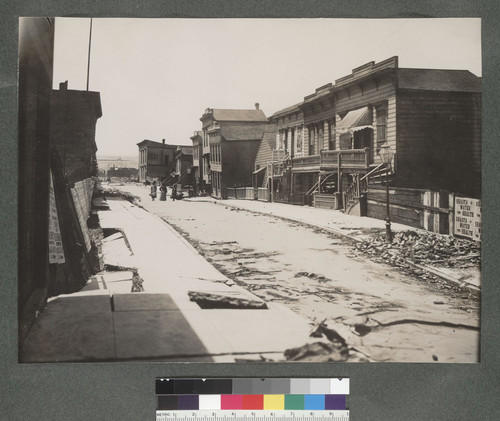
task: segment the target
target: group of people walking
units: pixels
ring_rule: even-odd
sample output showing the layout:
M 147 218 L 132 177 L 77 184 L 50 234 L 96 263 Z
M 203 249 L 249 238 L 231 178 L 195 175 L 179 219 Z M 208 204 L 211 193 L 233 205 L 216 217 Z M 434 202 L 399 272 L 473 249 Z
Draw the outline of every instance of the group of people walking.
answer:
M 155 180 L 151 185 L 151 190 L 150 195 L 152 199 L 152 201 L 155 201 L 157 197 L 158 189 L 158 184 L 160 187 L 159 186 L 160 193 L 160 201 L 166 201 L 167 199 L 168 188 L 166 184 L 160 183 L 162 184 L 156 182 Z M 177 187 L 175 184 L 172 186 L 172 190 L 171 197 L 174 202 L 177 197 Z

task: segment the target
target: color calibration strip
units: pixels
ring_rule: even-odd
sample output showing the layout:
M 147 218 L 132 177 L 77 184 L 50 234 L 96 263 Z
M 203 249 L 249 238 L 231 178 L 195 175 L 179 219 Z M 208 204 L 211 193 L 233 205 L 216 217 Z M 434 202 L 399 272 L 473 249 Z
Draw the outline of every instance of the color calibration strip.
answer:
M 321 379 L 285 379 L 281 378 L 263 379 L 245 378 L 247 379 L 156 379 L 156 390 L 159 411 L 181 411 L 185 410 L 198 411 L 250 410 L 255 411 L 263 410 L 278 411 L 341 411 L 346 410 L 346 397 L 349 393 L 349 378 Z

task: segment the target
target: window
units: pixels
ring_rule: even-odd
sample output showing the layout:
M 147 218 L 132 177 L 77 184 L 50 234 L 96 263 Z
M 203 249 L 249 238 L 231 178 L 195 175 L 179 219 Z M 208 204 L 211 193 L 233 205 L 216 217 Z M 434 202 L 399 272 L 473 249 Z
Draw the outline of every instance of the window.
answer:
M 169 157 L 170 156 L 166 155 L 164 157 L 164 165 L 168 165 L 169 161 Z
M 309 127 L 309 155 L 314 155 L 315 147 L 315 135 L 316 135 L 314 126 L 313 128 L 312 126 L 310 129 Z
M 330 150 L 334 150 L 336 149 L 335 138 L 335 123 L 333 122 L 329 122 L 328 125 L 328 149 Z
M 383 104 L 376 107 L 376 133 L 377 149 L 379 149 L 381 145 L 385 143 L 387 139 L 387 104 Z
M 296 130 L 297 144 L 297 152 L 302 152 L 302 127 L 298 127 Z
M 318 151 L 320 151 L 324 149 L 324 135 L 323 137 L 324 129 L 324 124 L 323 122 L 319 122 L 317 126 L 318 144 Z

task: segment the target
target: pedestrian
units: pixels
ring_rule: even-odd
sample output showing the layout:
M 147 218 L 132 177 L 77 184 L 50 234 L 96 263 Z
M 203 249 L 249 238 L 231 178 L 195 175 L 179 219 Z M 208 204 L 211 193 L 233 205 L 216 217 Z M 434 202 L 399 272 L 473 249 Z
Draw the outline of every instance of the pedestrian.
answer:
M 175 201 L 177 194 L 177 185 L 175 184 L 173 184 L 172 189 L 171 197 L 173 201 Z
M 152 199 L 152 201 L 155 201 L 157 194 L 157 188 L 156 181 L 153 181 L 153 183 L 151 187 L 151 191 L 150 195 Z
M 167 188 L 165 184 L 163 183 L 162 182 L 160 189 L 160 201 L 166 201 L 167 199 Z

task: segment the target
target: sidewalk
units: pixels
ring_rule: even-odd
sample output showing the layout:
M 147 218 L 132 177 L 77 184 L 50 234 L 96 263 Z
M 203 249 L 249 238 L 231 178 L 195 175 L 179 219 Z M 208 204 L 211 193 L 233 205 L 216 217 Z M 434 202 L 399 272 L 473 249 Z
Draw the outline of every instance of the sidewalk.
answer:
M 226 301 L 251 302 L 262 302 L 259 298 L 239 287 L 219 272 L 170 226 L 154 215 L 126 201 L 107 199 L 111 210 L 98 212 L 102 228 L 121 230 L 127 236 L 113 234 L 106 239 L 103 249 L 105 263 L 133 269 L 102 273 L 92 278 L 81 292 L 51 298 L 41 315 L 35 321 L 24 343 L 21 361 L 26 362 L 143 360 L 232 362 L 238 358 L 260 360 L 260 356 L 281 359 L 285 350 L 311 342 L 311 327 L 308 322 L 285 307 L 276 303 L 267 303 L 267 309 L 229 308 L 202 309 L 196 302 L 191 301 L 188 293 L 208 297 L 224 297 Z M 144 292 L 131 292 L 134 270 L 143 279 Z
M 349 215 L 340 211 L 279 203 L 273 203 L 250 200 L 237 200 L 233 199 L 219 200 L 209 197 L 198 197 L 184 200 L 193 201 L 204 201 L 235 208 L 291 220 L 322 229 L 332 233 L 344 236 L 354 241 L 359 242 L 372 240 L 375 235 L 382 235 L 385 231 L 385 221 L 372 218 Z M 404 262 L 410 267 L 421 271 L 425 271 L 453 283 L 476 291 L 480 290 L 480 271 L 474 269 L 466 271 L 459 268 L 438 267 L 427 265 L 417 264 L 408 259 Z M 396 233 L 412 230 L 418 232 L 427 233 L 427 231 L 417 229 L 409 226 L 391 222 L 391 230 Z

